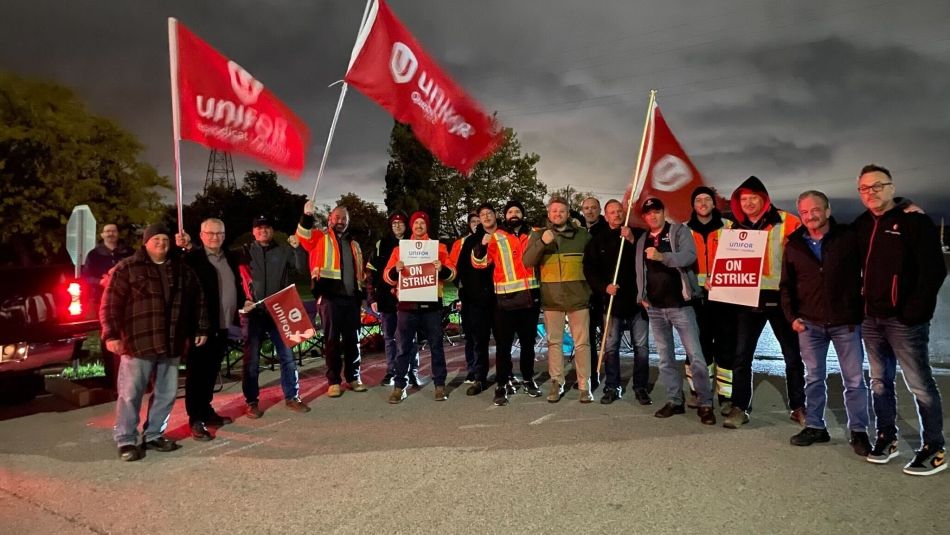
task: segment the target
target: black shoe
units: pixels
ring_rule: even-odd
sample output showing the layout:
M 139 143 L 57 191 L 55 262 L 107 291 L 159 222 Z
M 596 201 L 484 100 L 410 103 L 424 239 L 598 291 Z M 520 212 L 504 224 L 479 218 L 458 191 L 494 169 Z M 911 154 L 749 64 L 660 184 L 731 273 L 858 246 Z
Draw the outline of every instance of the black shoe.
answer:
M 645 389 L 635 389 L 634 392 L 635 398 L 640 405 L 652 405 L 652 400 L 648 393 Z
M 180 448 L 180 444 L 163 436 L 160 437 L 144 443 L 144 448 L 147 450 L 154 450 L 162 452 L 169 452 L 174 451 Z
M 118 452 L 120 460 L 128 462 L 140 460 L 144 456 L 142 450 L 136 445 L 123 445 L 118 448 Z
M 387 373 L 383 378 L 380 384 L 380 386 L 393 386 L 394 382 L 394 377 L 392 373 Z
M 533 398 L 539 397 L 543 394 L 540 389 L 536 383 L 532 380 L 528 380 L 523 383 L 524 390 L 529 396 Z
M 501 406 L 508 405 L 508 388 L 510 385 L 500 386 L 496 388 L 493 400 L 493 404 L 496 406 Z
M 830 436 L 827 429 L 820 429 L 807 427 L 799 433 L 790 438 L 790 444 L 798 446 L 809 446 L 817 442 L 822 443 L 830 441 Z
M 465 384 L 472 384 L 476 382 L 476 378 L 475 374 L 470 372 L 466 376 L 465 380 L 464 381 Z
M 621 395 L 619 389 L 614 388 L 610 389 L 606 389 L 600 401 L 601 404 L 610 404 L 620 399 Z
M 200 421 L 196 421 L 190 425 L 191 430 L 191 434 L 194 439 L 198 441 L 211 441 L 214 437 L 210 432 L 207 427 L 205 423 Z
M 204 419 L 204 423 L 209 426 L 219 427 L 233 423 L 233 419 L 229 417 L 220 415 L 214 412 L 212 412 L 210 416 L 209 416 Z
M 515 386 L 509 381 L 505 386 L 506 392 L 508 396 L 514 395 L 517 391 Z
M 425 377 L 420 375 L 418 371 L 411 371 L 408 375 L 408 381 L 409 385 L 413 387 L 420 388 L 426 385 L 427 381 Z
M 658 418 L 667 418 L 672 416 L 676 414 L 685 414 L 685 406 L 681 404 L 679 405 L 675 405 L 671 402 L 667 402 L 665 405 L 655 412 L 654 416 Z
M 714 411 L 711 406 L 702 406 L 697 409 L 697 413 L 700 418 L 701 423 L 704 425 L 716 425 L 716 419 Z
M 858 432 L 852 431 L 851 436 L 849 441 L 855 453 L 860 456 L 867 457 L 871 451 L 871 445 L 869 441 L 869 435 L 865 432 Z
M 480 394 L 484 389 L 484 382 L 476 380 L 467 388 L 466 393 L 467 396 L 474 396 Z

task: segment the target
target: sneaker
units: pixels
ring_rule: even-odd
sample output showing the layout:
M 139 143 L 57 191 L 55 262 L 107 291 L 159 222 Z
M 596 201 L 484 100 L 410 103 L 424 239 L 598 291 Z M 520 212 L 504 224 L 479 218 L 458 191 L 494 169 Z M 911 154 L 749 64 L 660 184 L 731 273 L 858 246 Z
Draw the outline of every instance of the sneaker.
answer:
M 945 460 L 945 448 L 934 449 L 925 444 L 920 450 L 916 451 L 913 459 L 903 468 L 903 472 L 910 475 L 925 476 L 932 475 L 944 470 L 947 466 Z
M 144 442 L 143 447 L 147 450 L 153 450 L 163 452 L 172 452 L 182 447 L 175 441 L 162 436 L 157 437 L 159 438 Z
M 654 416 L 658 418 L 668 418 L 676 414 L 685 414 L 685 406 L 681 404 L 675 406 L 672 402 L 668 402 L 656 412 L 655 412 Z
M 805 427 L 806 423 L 806 409 L 803 407 L 799 407 L 790 411 L 789 416 L 790 420 L 798 423 L 800 426 Z
M 559 384 L 555 379 L 550 382 L 550 389 L 546 400 L 550 403 L 557 403 L 564 394 L 564 390 L 563 385 Z
M 849 442 L 851 444 L 852 448 L 856 454 L 863 457 L 867 457 L 871 451 L 871 447 L 868 435 L 866 432 L 860 432 L 852 431 Z
M 710 406 L 698 407 L 697 413 L 703 425 L 716 425 L 716 419 L 713 408 Z
M 394 382 L 394 378 L 393 374 L 389 373 L 387 373 L 383 378 L 380 384 L 380 386 L 393 386 Z
M 581 390 L 579 396 L 579 402 L 584 404 L 591 403 L 594 399 L 590 391 L 585 390 Z
M 824 443 L 830 441 L 830 436 L 827 429 L 821 429 L 809 427 L 805 427 L 802 431 L 790 438 L 790 444 L 797 446 L 809 446 L 815 443 Z
M 470 372 L 466 376 L 465 380 L 464 381 L 465 384 L 472 384 L 476 382 L 475 374 Z
M 887 438 L 879 435 L 873 448 L 866 458 L 867 461 L 876 464 L 885 464 L 899 455 L 897 439 Z
M 523 382 L 523 386 L 528 396 L 534 398 L 539 397 L 543 394 L 540 389 L 533 379 Z
M 467 396 L 472 396 L 480 394 L 485 388 L 481 381 L 475 381 L 467 388 L 466 393 Z
M 143 456 L 142 449 L 133 444 L 134 445 L 123 445 L 118 447 L 118 453 L 120 460 L 128 462 L 140 460 Z
M 639 404 L 645 406 L 652 405 L 653 402 L 646 389 L 635 389 L 634 392 L 635 398 Z
M 410 371 L 408 375 L 408 381 L 409 385 L 417 388 L 421 388 L 427 384 L 427 380 L 424 376 L 420 375 L 418 371 Z
M 505 386 L 507 394 L 510 396 L 516 394 L 517 390 L 514 384 L 510 381 L 505 385 Z
M 311 411 L 311 409 L 308 405 L 298 398 L 293 398 L 285 401 L 285 406 L 290 410 L 294 412 L 301 413 L 307 413 Z
M 496 406 L 504 406 L 509 404 L 508 396 L 508 392 L 506 386 L 501 386 L 496 388 L 494 393 L 493 404 Z
M 334 384 L 329 386 L 327 393 L 328 397 L 337 398 L 342 396 L 342 390 L 340 384 Z
M 733 406 L 731 401 L 727 399 L 721 402 L 720 403 L 720 414 L 723 416 L 727 416 L 730 412 Z
M 686 406 L 692 409 L 696 409 L 700 408 L 700 404 L 697 393 L 695 391 L 691 391 L 689 398 L 686 402 Z
M 434 397 L 435 401 L 444 401 L 448 399 L 447 393 L 444 385 L 440 385 L 435 387 L 434 393 Z
M 619 389 L 615 388 L 607 389 L 605 387 L 605 391 L 600 401 L 601 404 L 610 404 L 620 399 L 621 395 Z
M 723 427 L 731 429 L 737 429 L 749 422 L 749 413 L 737 406 L 733 405 L 724 420 Z
M 367 392 L 368 388 L 365 385 L 361 380 L 357 379 L 357 380 L 349 382 L 349 388 L 355 392 Z
M 393 404 L 397 404 L 402 402 L 407 396 L 406 389 L 396 387 L 392 391 L 388 399 L 388 403 Z
M 260 410 L 258 402 L 248 403 L 245 413 L 249 419 L 258 419 L 262 417 L 264 413 Z

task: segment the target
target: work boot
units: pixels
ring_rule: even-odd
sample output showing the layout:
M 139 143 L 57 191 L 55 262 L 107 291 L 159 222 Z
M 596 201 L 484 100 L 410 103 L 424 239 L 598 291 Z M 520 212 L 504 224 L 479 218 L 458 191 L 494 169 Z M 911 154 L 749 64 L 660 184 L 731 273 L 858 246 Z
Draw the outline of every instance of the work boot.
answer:
M 560 400 L 564 393 L 563 385 L 559 384 L 555 379 L 550 382 L 550 389 L 546 400 L 550 403 L 556 403 Z
M 732 405 L 729 413 L 725 416 L 723 427 L 731 429 L 737 429 L 749 422 L 749 417 L 748 412 L 737 406 Z

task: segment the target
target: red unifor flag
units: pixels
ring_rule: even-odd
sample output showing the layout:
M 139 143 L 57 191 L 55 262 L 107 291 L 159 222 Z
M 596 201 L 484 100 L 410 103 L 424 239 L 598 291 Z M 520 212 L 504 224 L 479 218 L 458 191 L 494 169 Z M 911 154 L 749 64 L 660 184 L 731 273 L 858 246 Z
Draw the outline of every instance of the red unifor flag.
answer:
M 174 21 L 173 39 L 177 40 L 177 67 L 176 71 L 180 119 L 180 138 L 194 141 L 211 148 L 242 153 L 294 178 L 299 178 L 304 168 L 305 152 L 309 142 L 309 131 L 303 122 L 287 107 L 241 66 L 225 57 L 178 22 Z M 176 65 L 173 56 L 173 72 Z
M 467 174 L 475 164 L 492 153 L 504 139 L 501 129 L 432 59 L 382 0 L 376 0 L 357 38 L 345 80 L 392 114 L 397 121 L 411 125 L 414 134 L 427 149 L 446 165 Z
M 658 105 L 654 102 L 652 112 L 649 116 L 640 175 L 637 181 L 637 191 L 633 197 L 638 200 L 631 211 L 630 224 L 642 222 L 639 210 L 641 205 L 647 198 L 654 197 L 659 198 L 664 203 L 667 219 L 679 222 L 686 222 L 690 217 L 692 210 L 690 196 L 694 188 L 705 185 L 704 180 L 668 127 Z M 630 186 L 629 184 L 623 199 L 624 204 L 630 199 Z
M 285 345 L 290 349 L 311 338 L 315 335 L 315 329 L 297 292 L 296 286 L 292 285 L 264 299 L 263 304 L 272 318 L 280 334 Z

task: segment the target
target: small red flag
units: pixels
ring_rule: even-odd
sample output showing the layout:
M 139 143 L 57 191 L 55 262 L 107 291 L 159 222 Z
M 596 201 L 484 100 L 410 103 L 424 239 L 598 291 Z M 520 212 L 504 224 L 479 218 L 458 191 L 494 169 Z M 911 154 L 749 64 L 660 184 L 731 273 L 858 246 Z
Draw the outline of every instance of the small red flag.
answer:
M 295 287 L 292 285 L 266 298 L 263 303 L 281 335 L 284 344 L 290 349 L 311 338 L 315 335 L 315 329 Z
M 391 113 L 397 121 L 410 124 L 417 139 L 444 164 L 467 174 L 479 161 L 492 153 L 503 141 L 502 128 L 440 68 L 390 10 L 382 0 L 378 0 L 374 5 L 357 39 L 345 79 L 350 84 Z
M 647 198 L 655 197 L 663 201 L 668 219 L 679 222 L 686 222 L 690 217 L 693 209 L 690 199 L 691 192 L 697 187 L 705 185 L 705 181 L 676 139 L 667 124 L 657 104 L 654 102 L 647 128 L 640 176 L 638 183 L 638 190 L 633 197 L 637 200 L 631 212 L 631 224 L 636 223 L 643 227 L 640 215 L 640 207 Z M 629 184 L 622 200 L 625 204 L 631 198 Z
M 212 148 L 244 154 L 295 178 L 299 178 L 304 168 L 305 152 L 309 142 L 309 131 L 303 122 L 285 105 L 244 69 L 218 52 L 179 22 L 174 21 L 177 44 L 177 83 L 180 113 L 180 137 Z

